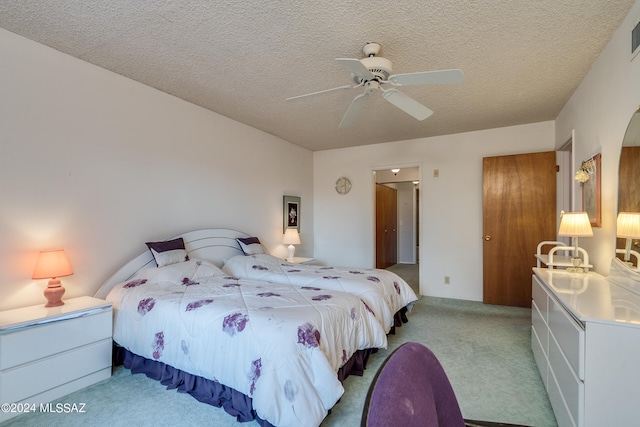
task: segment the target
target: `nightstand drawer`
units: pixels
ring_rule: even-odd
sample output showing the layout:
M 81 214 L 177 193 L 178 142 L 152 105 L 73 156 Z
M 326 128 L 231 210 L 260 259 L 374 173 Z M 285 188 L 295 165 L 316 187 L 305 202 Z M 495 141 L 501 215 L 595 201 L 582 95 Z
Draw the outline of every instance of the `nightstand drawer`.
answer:
M 0 371 L 24 364 L 52 355 L 89 344 L 106 338 L 110 338 L 112 333 L 112 312 L 110 308 L 96 314 L 65 320 L 61 320 L 42 325 L 36 325 L 13 332 L 0 335 Z
M 18 402 L 77 379 L 111 367 L 111 354 L 112 340 L 109 338 L 102 341 L 49 357 L 0 373 L 0 402 Z

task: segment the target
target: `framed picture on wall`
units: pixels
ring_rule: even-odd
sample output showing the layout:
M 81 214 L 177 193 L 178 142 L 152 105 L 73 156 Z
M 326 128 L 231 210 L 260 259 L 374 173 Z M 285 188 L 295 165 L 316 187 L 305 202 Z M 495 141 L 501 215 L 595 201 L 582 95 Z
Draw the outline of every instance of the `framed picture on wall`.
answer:
M 589 179 L 582 183 L 582 201 L 583 211 L 587 213 L 592 227 L 601 227 L 601 154 L 597 154 L 592 158 L 584 162 L 581 168 L 588 173 Z
M 292 196 L 286 196 L 286 194 L 283 198 L 283 234 L 287 228 L 296 228 L 300 233 L 300 211 L 301 201 L 300 197 Z

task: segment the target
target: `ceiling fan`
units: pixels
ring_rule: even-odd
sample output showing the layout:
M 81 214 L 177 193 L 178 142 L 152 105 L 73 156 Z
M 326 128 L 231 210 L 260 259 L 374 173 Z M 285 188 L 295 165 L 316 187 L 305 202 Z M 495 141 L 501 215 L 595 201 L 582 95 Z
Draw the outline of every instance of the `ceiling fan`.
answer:
M 331 91 L 364 87 L 364 92 L 354 98 L 338 126 L 342 128 L 349 126 L 353 122 L 364 105 L 369 95 L 374 92 L 381 91 L 385 100 L 417 119 L 421 121 L 432 115 L 433 111 L 415 100 L 394 88 L 385 89 L 383 85 L 402 86 L 432 84 L 441 84 L 458 83 L 464 81 L 464 76 L 461 70 L 456 69 L 399 74 L 392 74 L 392 64 L 390 60 L 378 56 L 382 47 L 376 43 L 367 43 L 362 50 L 366 58 L 361 59 L 345 58 L 335 59 L 346 69 L 351 72 L 355 85 L 347 85 L 287 98 L 285 100 L 292 100 L 304 97 L 326 93 Z

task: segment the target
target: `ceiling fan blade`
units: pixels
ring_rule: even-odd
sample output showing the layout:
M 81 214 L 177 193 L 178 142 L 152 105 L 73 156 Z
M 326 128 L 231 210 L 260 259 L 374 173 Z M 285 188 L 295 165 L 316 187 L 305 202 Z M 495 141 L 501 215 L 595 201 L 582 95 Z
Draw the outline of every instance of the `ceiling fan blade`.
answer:
M 342 86 L 324 90 L 319 91 L 305 94 L 286 98 L 287 101 L 305 97 L 310 96 L 321 94 L 333 91 L 345 89 L 350 89 L 358 86 L 346 85 Z
M 363 80 L 371 80 L 375 78 L 375 77 L 369 70 L 360 60 L 351 58 L 339 58 L 335 60 L 337 61 L 345 68 L 353 74 L 359 77 Z
M 356 118 L 358 114 L 364 105 L 369 94 L 365 92 L 359 95 L 354 98 L 342 119 L 339 125 L 339 128 L 344 128 L 349 126 Z
M 427 118 L 433 114 L 433 111 L 406 95 L 394 89 L 391 89 L 384 91 L 383 95 L 386 100 L 392 104 L 418 120 L 421 121 Z
M 431 84 L 440 84 L 459 83 L 464 81 L 464 75 L 462 71 L 458 69 L 447 70 L 433 71 L 399 74 L 389 76 L 388 80 L 391 84 L 401 86 Z

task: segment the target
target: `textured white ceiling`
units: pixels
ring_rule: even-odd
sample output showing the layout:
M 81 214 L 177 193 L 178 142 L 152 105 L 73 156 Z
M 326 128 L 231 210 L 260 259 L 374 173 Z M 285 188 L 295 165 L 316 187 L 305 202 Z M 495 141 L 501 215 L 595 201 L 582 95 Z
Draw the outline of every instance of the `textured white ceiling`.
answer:
M 633 4 L 635 0 L 407 0 L 389 1 L 331 0 L 315 1 L 293 0 L 54 0 L 0 0 L 0 27 L 191 102 L 304 147 L 317 150 L 417 138 L 550 120 L 555 118 Z M 421 123 L 377 96 L 371 96 L 357 121 L 346 130 L 337 127 L 351 101 L 362 89 L 338 91 L 292 101 L 284 98 L 352 83 L 349 74 L 334 60 L 341 57 L 362 58 L 361 47 L 370 40 L 382 44 L 381 55 L 392 61 L 395 73 L 460 68 L 466 76 L 463 84 L 403 87 L 399 89 L 436 112 Z

